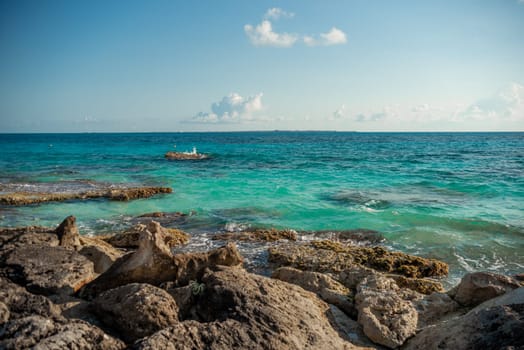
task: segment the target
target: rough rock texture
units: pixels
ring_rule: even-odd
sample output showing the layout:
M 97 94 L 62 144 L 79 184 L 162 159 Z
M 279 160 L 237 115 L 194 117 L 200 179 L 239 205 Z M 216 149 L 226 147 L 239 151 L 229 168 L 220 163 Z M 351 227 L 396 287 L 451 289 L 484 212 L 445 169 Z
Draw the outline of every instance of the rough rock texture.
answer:
M 113 289 L 107 291 L 99 295 L 93 302 L 93 307 L 95 312 L 103 322 L 117 330 L 124 340 L 131 342 L 143 337 L 148 336 L 159 330 L 178 323 L 178 307 L 171 295 L 164 290 L 148 284 L 132 283 Z
M 418 317 L 417 329 L 422 329 L 430 325 L 435 324 L 445 317 L 448 317 L 460 309 L 460 306 L 448 295 L 444 293 L 438 293 L 436 292 L 429 295 L 417 295 L 414 293 L 407 293 L 403 292 L 399 293 L 406 300 L 410 300 L 417 311 Z
M 4 278 L 0 278 L 0 301 L 9 309 L 10 318 L 18 318 L 33 315 L 39 315 L 45 317 L 56 317 L 60 315 L 60 309 L 48 299 L 41 295 L 35 295 L 28 292 L 22 287 Z
M 164 237 L 164 241 L 168 247 L 173 247 L 185 244 L 189 241 L 190 236 L 186 233 L 180 230 L 172 228 L 165 228 L 155 221 L 151 221 L 146 224 L 138 224 L 126 231 L 115 235 L 103 238 L 105 241 L 115 247 L 126 248 L 136 248 L 139 246 L 141 233 L 146 230 L 160 234 Z
M 467 274 L 464 276 L 458 286 L 451 290 L 449 294 L 460 304 L 466 306 L 475 306 L 485 301 L 503 294 L 516 288 L 520 287 L 519 282 L 510 277 L 488 272 L 476 272 Z
M 192 309 L 195 301 L 196 295 L 193 291 L 193 286 L 188 285 L 181 287 L 177 287 L 174 282 L 167 282 L 160 285 L 160 287 L 168 292 L 175 301 L 177 306 L 179 310 L 179 319 L 197 318 L 197 316 L 191 314 Z
M 76 218 L 72 215 L 64 219 L 62 223 L 57 227 L 55 231 L 57 235 L 60 242 L 60 246 L 71 248 L 77 250 L 79 249 L 81 245 L 80 240 L 80 236 L 79 231 L 76 224 Z
M 47 318 L 37 315 L 33 315 L 8 321 L 3 327 L 2 332 L 0 332 L 0 349 L 25 349 L 29 348 L 38 349 L 98 349 L 102 350 L 117 349 L 123 349 L 126 345 L 121 341 L 111 337 L 104 333 L 98 328 L 80 320 L 63 320 Z
M 108 270 L 84 288 L 81 292 L 82 297 L 91 298 L 103 291 L 133 282 L 157 285 L 169 281 L 174 281 L 181 285 L 188 284 L 189 280 L 197 279 L 203 272 L 205 268 L 217 265 L 238 265 L 242 263 L 242 258 L 233 244 L 204 253 L 184 254 L 173 256 L 166 244 L 163 236 L 157 228 L 157 223 L 151 222 L 141 234 L 140 245 L 137 251 L 126 255 L 117 260 Z
M 25 285 L 29 291 L 39 294 L 73 294 L 83 286 L 95 277 L 93 263 L 83 256 L 72 250 L 61 247 L 54 247 L 42 245 L 23 245 L 13 249 L 8 255 L 5 260 L 5 266 L 4 270 L 10 278 L 18 283 Z
M 356 317 L 356 311 L 353 300 L 353 296 L 350 290 L 329 276 L 325 274 L 314 272 L 300 270 L 288 267 L 283 267 L 274 271 L 272 277 L 283 281 L 297 285 L 307 290 L 317 294 L 320 298 L 329 304 L 333 304 L 342 310 L 347 314 Z
M 353 344 L 362 347 L 364 347 L 375 350 L 380 349 L 378 350 L 386 349 L 386 348 L 372 342 L 364 333 L 361 325 L 356 321 L 352 319 L 334 305 L 330 305 L 330 314 L 333 318 L 333 322 L 338 329 L 341 336 L 349 341 Z
M 135 349 L 300 349 L 354 349 L 353 345 L 341 338 L 326 316 L 329 307 L 312 293 L 306 291 L 299 287 L 281 281 L 251 274 L 240 268 L 228 267 L 221 267 L 218 271 L 205 274 L 201 281 L 207 286 L 197 305 L 197 312 L 203 322 L 187 321 L 160 331 L 134 344 Z
M 363 327 L 364 332 L 372 341 L 390 348 L 395 348 L 401 346 L 407 339 L 415 334 L 417 328 L 418 314 L 415 308 L 411 302 L 404 300 L 397 294 L 399 288 L 393 280 L 379 275 L 371 275 L 365 279 L 357 288 L 357 293 L 355 297 L 356 305 L 358 312 L 358 321 Z
M 472 311 L 477 311 L 491 307 L 515 304 L 524 304 L 524 287 L 519 287 L 500 296 L 486 301 L 479 305 L 475 307 Z
M 93 262 L 95 272 L 99 274 L 104 272 L 108 270 L 111 265 L 119 258 L 123 255 L 123 252 L 114 248 L 113 246 L 103 240 L 96 237 L 91 237 L 81 236 L 79 239 L 81 246 L 79 253 L 84 256 L 92 262 Z
M 127 187 L 129 188 L 107 189 L 102 189 L 77 192 L 13 192 L 0 194 L 0 205 L 28 205 L 37 203 L 72 200 L 80 200 L 100 198 L 107 198 L 111 200 L 125 201 L 134 199 L 147 198 L 160 193 L 172 193 L 172 189 L 165 187 Z
M 329 241 L 314 241 L 303 244 L 284 244 L 269 248 L 269 261 L 279 266 L 291 266 L 303 270 L 338 273 L 344 270 L 353 268 L 358 265 L 372 268 L 379 271 L 394 273 L 416 278 L 448 275 L 448 264 L 434 259 L 428 259 L 397 252 L 390 252 L 382 247 L 366 247 L 346 245 L 339 242 Z
M 364 229 L 353 229 L 351 230 L 331 230 L 309 231 L 304 231 L 299 233 L 302 235 L 312 235 L 318 239 L 324 239 L 344 241 L 348 241 L 356 243 L 363 245 L 368 245 L 380 243 L 386 240 L 380 232 L 374 230 Z
M 10 311 L 6 304 L 0 301 L 0 325 L 1 325 L 8 321 L 10 317 Z
M 512 304 L 508 305 L 503 305 L 472 311 L 461 317 L 455 318 L 427 328 L 422 331 L 409 341 L 404 349 L 408 350 L 417 349 L 520 349 L 524 347 L 524 304 Z
M 442 284 L 438 281 L 426 278 L 411 278 L 393 274 L 386 274 L 386 277 L 391 278 L 395 281 L 400 288 L 407 288 L 423 294 L 429 295 L 435 292 L 444 292 L 444 288 Z
M 285 240 L 297 241 L 297 232 L 293 230 L 279 230 L 272 228 L 270 229 L 259 229 L 249 230 L 237 232 L 231 232 L 216 234 L 211 238 L 214 240 L 230 240 L 241 241 L 272 242 L 285 239 Z
M 205 154 L 186 152 L 178 152 L 170 151 L 165 154 L 165 158 L 171 160 L 199 160 L 208 159 L 209 155 Z

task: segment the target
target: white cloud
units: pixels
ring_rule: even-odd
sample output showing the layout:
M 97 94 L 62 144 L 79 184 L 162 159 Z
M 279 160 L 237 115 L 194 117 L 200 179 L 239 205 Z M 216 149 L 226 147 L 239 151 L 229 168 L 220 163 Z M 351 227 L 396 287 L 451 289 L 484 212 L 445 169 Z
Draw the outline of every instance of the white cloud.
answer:
M 249 24 L 244 26 L 244 30 L 253 45 L 258 46 L 288 47 L 292 47 L 297 40 L 298 40 L 298 36 L 294 34 L 284 33 L 278 33 L 273 31 L 271 21 L 265 20 L 255 27 Z
M 342 119 L 346 117 L 346 106 L 343 104 L 342 106 L 338 108 L 334 113 L 333 111 L 333 119 L 336 120 Z
M 303 39 L 304 43 L 309 46 L 327 46 L 338 45 L 347 43 L 346 33 L 335 27 L 332 27 L 330 31 L 326 33 L 321 33 L 318 39 L 316 39 L 312 36 L 304 36 Z
M 277 20 L 281 18 L 292 18 L 296 15 L 294 13 L 285 11 L 283 9 L 279 8 L 269 8 L 264 16 L 264 18 Z
M 231 93 L 224 97 L 220 101 L 216 102 L 211 105 L 211 112 L 200 112 L 189 121 L 195 123 L 238 123 L 268 120 L 257 116 L 257 113 L 263 110 L 262 98 L 263 94 L 261 93 L 244 98 L 237 93 Z

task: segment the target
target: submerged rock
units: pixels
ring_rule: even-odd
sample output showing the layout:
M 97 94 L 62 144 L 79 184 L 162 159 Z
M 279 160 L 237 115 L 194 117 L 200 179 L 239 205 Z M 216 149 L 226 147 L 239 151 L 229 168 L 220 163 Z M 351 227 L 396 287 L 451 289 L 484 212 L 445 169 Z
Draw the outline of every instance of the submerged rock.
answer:
M 95 312 L 105 324 L 116 329 L 125 341 L 132 342 L 143 337 L 148 336 L 164 328 L 178 323 L 178 308 L 176 303 L 172 297 L 164 290 L 148 284 L 132 283 L 101 293 L 93 302 L 93 308 Z
M 165 154 L 164 158 L 171 160 L 201 160 L 208 159 L 210 155 L 198 153 L 196 151 L 192 152 L 178 152 L 170 151 Z
M 211 238 L 214 240 L 230 240 L 241 241 L 272 242 L 280 240 L 286 240 L 297 241 L 297 231 L 287 229 L 283 230 L 278 230 L 274 228 L 269 229 L 260 229 L 248 230 L 237 232 L 231 232 L 216 234 Z
M 284 244 L 269 248 L 269 261 L 278 266 L 289 266 L 304 270 L 336 273 L 359 266 L 369 267 L 379 271 L 394 273 L 414 278 L 446 276 L 448 272 L 448 264 L 437 260 L 424 258 L 399 252 L 390 252 L 382 247 L 366 247 L 347 245 L 338 242 L 326 240 L 322 241 L 314 241 L 302 244 Z
M 124 201 L 142 198 L 147 198 L 157 194 L 166 193 L 172 193 L 172 189 L 167 187 L 136 187 L 112 188 L 107 187 L 98 189 L 74 192 L 13 192 L 0 194 L 0 205 L 27 205 L 39 203 L 60 201 L 93 199 L 100 198 L 106 198 L 111 200 Z
M 157 349 L 161 348 L 184 349 L 333 349 L 352 349 L 357 348 L 341 337 L 329 321 L 329 307 L 312 293 L 306 291 L 299 287 L 277 280 L 251 274 L 240 268 L 228 267 L 220 267 L 218 271 L 206 273 L 201 280 L 206 287 L 196 306 L 197 313 L 200 317 L 200 321 L 186 321 L 160 331 L 134 344 L 134 349 Z
M 476 272 L 474 273 L 469 273 L 464 276 L 458 286 L 451 290 L 449 293 L 456 301 L 465 306 L 475 306 L 485 301 L 503 294 L 516 288 L 520 288 L 520 283 L 516 280 L 510 277 L 488 272 Z

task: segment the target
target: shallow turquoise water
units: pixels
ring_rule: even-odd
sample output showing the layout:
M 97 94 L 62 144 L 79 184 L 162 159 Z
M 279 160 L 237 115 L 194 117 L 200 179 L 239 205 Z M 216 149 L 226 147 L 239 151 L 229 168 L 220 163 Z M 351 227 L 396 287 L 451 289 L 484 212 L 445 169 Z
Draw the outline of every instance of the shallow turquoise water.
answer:
M 64 188 L 77 186 L 79 180 L 171 186 L 175 192 L 169 195 L 123 203 L 101 200 L 86 202 L 51 203 L 21 208 L 5 207 L 0 209 L 0 226 L 36 225 L 55 225 L 67 215 L 74 214 L 80 223 L 82 232 L 91 233 L 117 229 L 133 216 L 153 211 L 171 211 L 194 212 L 186 228 L 196 236 L 237 225 L 272 226 L 309 230 L 367 228 L 383 232 L 389 246 L 408 252 L 439 258 L 451 264 L 453 277 L 466 271 L 485 270 L 511 273 L 524 271 L 524 133 L 349 133 L 327 132 L 261 132 L 253 133 L 84 134 L 0 135 L 0 183 L 33 184 L 37 182 Z M 178 162 L 165 160 L 162 155 L 176 144 L 178 151 L 190 151 L 194 145 L 200 152 L 213 154 L 211 160 Z

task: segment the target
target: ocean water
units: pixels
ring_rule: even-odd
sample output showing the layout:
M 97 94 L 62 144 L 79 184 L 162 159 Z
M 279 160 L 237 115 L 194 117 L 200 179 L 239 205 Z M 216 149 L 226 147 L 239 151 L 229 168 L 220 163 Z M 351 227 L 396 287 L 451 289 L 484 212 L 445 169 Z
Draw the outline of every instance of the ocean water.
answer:
M 331 132 L 246 132 L 238 133 L 39 134 L 0 135 L 0 190 L 72 190 L 102 183 L 171 186 L 175 193 L 132 202 L 114 202 L 103 200 L 49 203 L 24 207 L 0 207 L 0 226 L 55 225 L 68 215 L 76 215 L 82 233 L 91 234 L 114 231 L 130 224 L 134 216 L 155 211 L 192 213 L 181 225 L 194 236 L 194 246 L 210 247 L 209 235 L 216 231 L 251 226 L 290 228 L 298 230 L 337 230 L 362 228 L 380 231 L 386 239 L 384 244 L 394 249 L 444 260 L 451 266 L 450 284 L 467 271 L 487 270 L 505 273 L 524 272 L 524 133 L 353 133 Z M 189 151 L 195 146 L 199 152 L 211 154 L 211 158 L 203 161 L 168 161 L 162 156 L 175 146 L 177 151 Z

